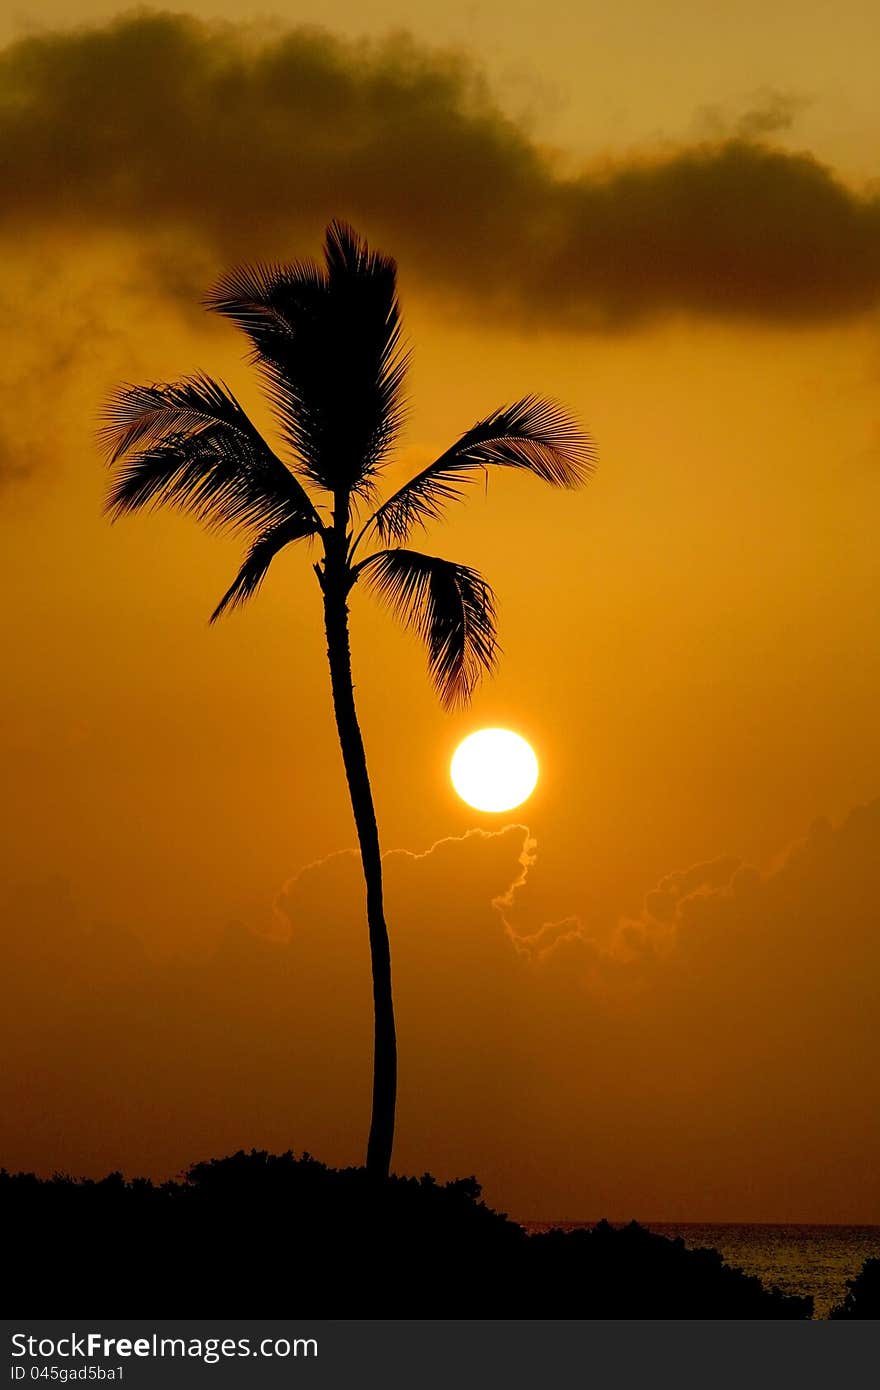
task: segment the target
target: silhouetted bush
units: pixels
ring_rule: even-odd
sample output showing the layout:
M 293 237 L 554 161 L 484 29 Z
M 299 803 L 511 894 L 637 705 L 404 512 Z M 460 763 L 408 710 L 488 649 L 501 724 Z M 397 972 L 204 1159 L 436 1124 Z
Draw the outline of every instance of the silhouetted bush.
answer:
M 533 1235 L 483 1203 L 474 1177 L 440 1185 L 431 1177 L 375 1180 L 362 1169 L 333 1170 L 310 1158 L 253 1151 L 194 1165 L 180 1182 L 125 1181 L 117 1172 L 100 1181 L 0 1174 L 0 1216 L 7 1268 L 15 1270 L 12 1316 L 210 1316 L 638 1318 L 809 1318 L 813 1300 L 787 1296 L 730 1267 L 712 1250 L 693 1250 L 634 1224 L 620 1230 L 601 1221 L 594 1229 Z
M 828 1317 L 835 1320 L 858 1319 L 880 1319 L 880 1258 L 867 1258 L 859 1274 L 846 1283 L 848 1291 L 843 1302 L 832 1310 Z

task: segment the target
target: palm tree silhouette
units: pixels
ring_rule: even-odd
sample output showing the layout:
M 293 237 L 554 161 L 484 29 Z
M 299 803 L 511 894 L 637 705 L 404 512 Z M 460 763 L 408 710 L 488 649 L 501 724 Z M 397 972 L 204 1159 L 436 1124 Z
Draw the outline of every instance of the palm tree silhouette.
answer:
M 225 384 L 199 373 L 172 384 L 120 386 L 106 405 L 101 435 L 114 471 L 106 506 L 111 517 L 167 503 L 191 514 L 211 528 L 241 532 L 250 543 L 238 573 L 214 611 L 211 621 L 257 593 L 276 554 L 290 543 L 316 537 L 323 553 L 313 567 L 321 589 L 334 710 L 363 868 L 372 970 L 374 1021 L 372 1114 L 366 1161 L 368 1170 L 383 1177 L 389 1172 L 395 1121 L 397 1058 L 389 942 L 383 903 L 382 866 L 376 816 L 353 692 L 347 596 L 360 579 L 426 641 L 430 674 L 446 708 L 466 703 L 482 673 L 493 668 L 498 653 L 493 592 L 474 569 L 403 547 L 412 530 L 438 518 L 480 471 L 495 465 L 524 469 L 555 486 L 576 487 L 587 479 L 594 460 L 592 441 L 556 403 L 531 396 L 494 412 L 465 432 L 445 453 L 378 505 L 377 485 L 406 413 L 403 389 L 409 354 L 402 341 L 395 261 L 369 248 L 349 225 L 336 221 L 326 230 L 323 267 L 311 261 L 241 267 L 226 274 L 205 300 L 206 307 L 232 320 L 247 335 L 286 448 L 287 463 L 268 445 Z

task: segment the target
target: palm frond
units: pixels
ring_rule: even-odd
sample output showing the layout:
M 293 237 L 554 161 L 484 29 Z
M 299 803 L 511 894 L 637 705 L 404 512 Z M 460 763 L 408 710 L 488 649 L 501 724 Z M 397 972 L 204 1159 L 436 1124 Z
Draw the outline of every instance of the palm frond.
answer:
M 489 586 L 477 571 L 468 567 L 406 549 L 397 548 L 372 555 L 356 568 L 376 595 L 389 604 L 396 616 L 407 626 L 413 628 L 427 645 L 429 670 L 445 709 L 467 704 L 482 675 L 494 669 L 499 652 L 496 631 L 495 598 Z
M 239 267 L 225 275 L 206 298 L 206 307 L 232 320 L 251 340 L 254 363 L 261 369 L 275 413 L 300 471 L 328 491 L 365 494 L 385 461 L 405 415 L 404 382 L 409 356 L 402 342 L 395 262 L 371 249 L 346 223 L 334 222 L 326 230 L 323 267 L 309 261 Z
M 191 435 L 221 423 L 246 438 L 260 438 L 249 417 L 225 385 L 202 373 L 195 373 L 175 383 L 140 386 L 125 383 L 110 398 L 103 410 L 103 424 L 99 431 L 99 439 L 111 465 L 137 448 L 149 448 L 171 435 Z
M 193 515 L 213 529 L 261 530 L 288 519 L 308 520 L 311 530 L 320 530 L 320 519 L 302 484 L 271 449 L 227 387 L 201 374 L 170 384 L 121 387 L 108 401 L 100 436 L 115 470 L 105 507 L 113 519 L 146 506 L 172 505 Z
M 212 624 L 228 609 L 239 607 L 258 592 L 273 560 L 280 550 L 290 543 L 313 534 L 313 530 L 304 519 L 293 518 L 272 526 L 258 536 L 251 545 L 232 584 L 221 599 L 210 618 Z
M 546 399 L 530 396 L 497 411 L 471 428 L 442 456 L 408 482 L 377 510 L 371 524 L 383 541 L 406 541 L 413 527 L 440 518 L 448 502 L 462 499 L 464 486 L 473 481 L 476 473 L 492 465 L 526 470 L 556 487 L 575 488 L 587 481 L 595 466 L 595 449 L 591 438 L 559 404 Z

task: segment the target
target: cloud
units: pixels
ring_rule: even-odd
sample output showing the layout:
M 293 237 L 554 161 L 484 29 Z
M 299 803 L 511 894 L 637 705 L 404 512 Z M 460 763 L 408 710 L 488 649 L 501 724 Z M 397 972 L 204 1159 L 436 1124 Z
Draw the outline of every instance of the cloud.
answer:
M 880 1059 L 876 1022 L 880 1001 L 880 801 L 854 811 L 840 827 L 818 826 L 769 874 L 722 858 L 665 878 L 636 921 L 622 921 L 600 942 L 571 920 L 518 936 L 509 925 L 521 889 L 540 889 L 540 857 L 523 825 L 442 840 L 421 855 L 397 850 L 384 858 L 402 1059 L 397 1161 L 403 1171 L 479 1172 L 491 1197 L 522 1215 L 601 1215 L 682 1218 L 875 1220 L 880 1129 L 874 1098 Z M 0 983 L 0 1149 L 4 1163 L 97 1172 L 112 1167 L 168 1173 L 197 1158 L 243 1146 L 308 1148 L 332 1162 L 358 1161 L 368 1120 L 371 1023 L 368 956 L 358 859 L 342 852 L 305 868 L 279 891 L 271 933 L 230 926 L 187 955 L 157 956 L 125 929 L 82 921 L 70 892 L 56 880 L 7 898 L 0 920 L 7 969 Z
M 5 1061 L 0 1088 L 0 1163 L 84 1171 L 136 1166 L 168 1174 L 194 1158 L 243 1146 L 307 1148 L 337 1162 L 359 1161 L 368 1123 L 372 1026 L 369 961 L 359 860 L 345 851 L 306 867 L 277 896 L 273 929 L 263 935 L 233 923 L 216 933 L 212 946 L 174 955 L 154 953 L 125 928 L 83 920 L 68 885 L 54 879 L 7 893 L 0 907 L 0 937 L 7 966 L 0 984 L 0 1041 Z M 398 851 L 386 856 L 386 902 L 393 935 L 401 1048 L 407 1055 L 401 1078 L 399 1160 L 404 1168 L 472 1171 L 516 1121 L 516 1095 L 529 1060 L 521 1056 L 527 1031 L 516 1024 L 523 1003 L 522 966 L 493 901 L 521 878 L 528 834 L 522 826 L 439 842 L 423 855 Z
M 204 289 L 198 269 L 250 256 L 288 256 L 312 247 L 330 216 L 347 215 L 399 256 L 409 275 L 476 316 L 498 315 L 549 328 L 606 330 L 629 328 L 661 315 L 680 313 L 793 324 L 837 319 L 875 309 L 880 298 L 880 198 L 849 188 L 819 161 L 762 142 L 792 117 L 792 99 L 771 93 L 740 121 L 732 135 L 567 176 L 519 125 L 500 113 L 475 66 L 398 36 L 380 44 L 345 43 L 320 30 L 205 24 L 181 15 L 137 12 L 101 27 L 46 33 L 15 41 L 0 56 L 0 154 L 7 172 L 2 228 L 9 239 L 37 229 L 66 248 L 77 231 L 121 230 L 150 252 L 168 291 L 190 297 Z
M 799 113 L 810 104 L 810 99 L 799 94 L 771 89 L 764 89 L 754 94 L 751 104 L 737 114 L 732 113 L 717 105 L 702 106 L 695 115 L 694 128 L 700 136 L 717 142 L 733 138 L 755 140 L 791 129 Z
M 814 1076 L 840 1068 L 833 1085 L 846 1086 L 845 1074 L 859 1076 L 867 1085 L 880 1060 L 877 1047 L 859 1053 L 870 1018 L 880 1006 L 880 938 L 876 929 L 880 900 L 880 799 L 854 809 L 838 828 L 819 820 L 768 874 L 727 855 L 666 876 L 646 895 L 643 913 L 637 919 L 622 919 L 601 945 L 575 921 L 545 926 L 526 942 L 536 960 L 568 973 L 586 954 L 591 964 L 590 979 L 606 990 L 630 991 L 637 982 L 642 1000 L 652 991 L 657 1018 L 684 1018 L 714 1031 L 725 1028 L 769 1043 L 765 1065 L 772 1069 L 787 1061 L 790 1054 L 774 1054 L 773 1041 L 783 1032 L 804 1050 L 804 1065 L 815 1068 Z
M 771 90 L 763 93 L 753 106 L 741 114 L 737 121 L 736 133 L 745 138 L 753 138 L 774 133 L 791 128 L 798 113 L 808 104 L 808 100 L 795 94 Z
M 28 478 L 32 470 L 32 465 L 23 452 L 11 439 L 0 436 L 0 489 Z

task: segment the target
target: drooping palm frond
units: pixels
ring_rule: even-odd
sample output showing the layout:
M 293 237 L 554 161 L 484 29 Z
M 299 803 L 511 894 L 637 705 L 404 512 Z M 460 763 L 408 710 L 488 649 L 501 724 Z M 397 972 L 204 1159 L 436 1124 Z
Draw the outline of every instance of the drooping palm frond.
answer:
M 371 523 L 383 541 L 405 541 L 414 526 L 440 518 L 447 503 L 461 499 L 464 486 L 473 480 L 476 472 L 492 465 L 526 470 L 554 486 L 574 488 L 586 482 L 595 465 L 595 450 L 591 438 L 561 406 L 551 400 L 530 396 L 497 411 L 471 428 L 445 453 L 396 492 L 376 512 Z
M 314 534 L 314 528 L 309 525 L 307 519 L 294 518 L 274 525 L 259 535 L 251 545 L 233 583 L 223 596 L 209 619 L 212 624 L 227 610 L 241 605 L 258 592 L 274 558 L 287 544 Z
M 105 506 L 113 519 L 146 506 L 172 505 L 193 515 L 213 529 L 260 530 L 289 519 L 308 520 L 311 530 L 320 529 L 320 519 L 302 484 L 269 447 L 234 396 L 222 384 L 200 374 L 174 384 L 120 387 L 107 404 L 100 436 L 115 470 Z
M 195 373 L 177 382 L 144 386 L 124 384 L 110 397 L 102 412 L 103 423 L 98 436 L 111 464 L 140 448 L 149 448 L 172 435 L 194 435 L 206 428 L 220 424 L 248 439 L 262 440 L 246 413 L 226 386 L 203 373 Z
M 374 593 L 388 604 L 405 625 L 414 628 L 428 648 L 429 670 L 445 709 L 467 704 L 482 675 L 495 667 L 498 653 L 494 594 L 484 579 L 472 568 L 410 550 L 399 548 L 375 553 L 356 567 Z
M 241 267 L 226 274 L 207 297 L 206 307 L 227 317 L 246 333 L 253 346 L 253 359 L 262 372 L 272 404 L 299 470 L 328 491 L 368 495 L 401 425 L 405 410 L 403 387 L 409 356 L 402 343 L 395 261 L 371 250 L 346 223 L 332 222 L 326 231 L 323 268 L 310 261 Z

